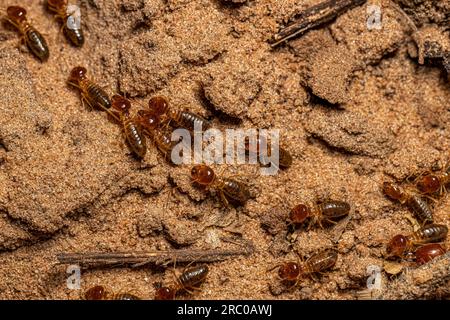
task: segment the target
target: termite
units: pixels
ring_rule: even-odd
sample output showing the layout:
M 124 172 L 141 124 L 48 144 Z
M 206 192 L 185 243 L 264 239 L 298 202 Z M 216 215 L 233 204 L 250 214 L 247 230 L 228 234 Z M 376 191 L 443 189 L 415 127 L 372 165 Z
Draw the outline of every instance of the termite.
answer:
M 168 100 L 166 97 L 162 96 L 155 96 L 150 99 L 148 103 L 149 111 L 150 111 L 154 114 L 159 117 L 163 116 L 169 109 L 169 105 Z
M 75 25 L 67 26 L 70 22 L 69 17 L 70 19 L 71 15 L 68 11 L 68 0 L 47 0 L 48 8 L 56 14 L 55 16 L 62 21 L 63 25 L 62 27 L 64 33 L 69 40 L 74 46 L 79 47 L 83 46 L 84 42 L 84 37 L 83 32 L 80 25 L 78 29 Z
M 216 175 L 213 169 L 206 165 L 203 164 L 199 165 L 195 165 L 191 170 L 191 178 L 193 182 L 207 189 L 213 188 L 218 192 L 221 199 L 226 207 L 231 202 L 241 205 L 243 205 L 249 200 L 251 196 L 248 187 L 243 183 L 233 179 L 225 177 L 224 178 L 216 176 Z
M 160 130 L 155 130 L 153 134 L 152 133 L 153 141 L 154 143 L 165 159 L 171 161 L 171 158 L 172 150 L 177 142 L 171 140 L 171 136 L 167 132 Z
M 77 88 L 81 91 L 82 98 L 82 102 L 86 101 L 91 108 L 95 108 L 104 110 L 108 110 L 111 106 L 111 101 L 108 95 L 105 91 L 92 81 L 86 77 L 87 69 L 79 66 L 72 69 L 68 81 L 69 84 Z
M 160 96 L 155 96 L 150 99 L 148 104 L 150 110 L 157 116 L 162 118 L 166 116 L 171 124 L 175 124 L 175 126 L 184 128 L 192 131 L 196 128 L 201 128 L 202 132 L 203 131 L 207 130 L 211 125 L 209 121 L 198 115 L 194 113 L 186 111 L 179 111 L 169 107 L 169 104 L 167 98 Z
M 161 119 L 156 115 L 152 112 L 147 110 L 139 110 L 137 114 L 136 120 L 144 130 L 145 133 L 150 136 L 151 139 L 158 149 L 162 154 L 164 158 L 170 161 L 171 157 L 172 150 L 177 142 L 171 140 L 171 136 L 165 128 L 161 127 Z
M 318 223 L 321 228 L 324 222 L 329 223 L 335 223 L 334 219 L 338 219 L 349 214 L 350 206 L 347 202 L 330 200 L 317 205 L 312 208 L 304 204 L 300 204 L 295 206 L 290 212 L 289 217 L 291 223 L 295 225 L 299 225 L 305 222 L 308 218 L 312 218 L 308 227 Z
M 204 282 L 209 272 L 209 269 L 207 265 L 200 265 L 187 269 L 178 277 L 176 277 L 176 283 L 172 286 L 168 287 L 164 286 L 157 289 L 155 295 L 155 300 L 173 300 L 178 292 L 185 291 L 191 293 L 195 290 L 198 290 L 198 285 Z
M 140 159 L 144 158 L 147 150 L 146 143 L 146 139 L 142 132 L 142 129 L 140 123 L 130 116 L 130 112 L 131 104 L 129 100 L 123 97 L 115 94 L 112 98 L 111 116 L 112 115 L 122 123 L 123 129 L 124 134 L 129 146 L 135 155 Z
M 91 288 L 86 291 L 84 296 L 86 300 L 140 300 L 142 299 L 133 294 L 124 292 L 120 293 L 111 293 L 106 290 L 103 286 L 99 285 L 98 285 Z
M 415 252 L 414 254 L 415 258 L 415 261 L 420 265 L 424 264 L 439 256 L 440 256 L 446 253 L 446 251 L 440 244 L 436 243 L 430 243 L 432 244 L 427 244 L 418 248 Z
M 176 287 L 178 291 L 182 290 L 189 291 L 195 290 L 200 283 L 204 282 L 209 272 L 209 269 L 207 265 L 200 265 L 188 269 L 183 272 L 178 279 Z
M 424 194 L 433 194 L 437 192 L 441 194 L 445 191 L 445 185 L 450 184 L 450 166 L 448 166 L 446 170 L 440 173 L 429 174 L 419 177 L 416 183 L 416 186 L 419 191 Z
M 245 150 L 247 153 L 247 155 L 253 155 L 257 157 L 259 161 L 263 162 L 263 164 L 269 164 L 271 156 L 272 149 L 267 140 L 264 136 L 258 135 L 254 145 L 251 143 L 249 137 L 245 137 Z M 288 169 L 292 164 L 293 160 L 291 154 L 285 149 L 278 145 L 278 167 L 282 169 Z M 267 146 L 265 155 L 261 153 L 261 146 Z
M 159 117 L 155 114 L 147 110 L 139 110 L 137 114 L 137 118 L 138 118 L 141 124 L 146 131 L 151 132 L 157 128 L 160 124 L 161 121 Z
M 403 257 L 406 253 L 411 251 L 415 246 L 432 242 L 437 242 L 445 239 L 448 233 L 448 229 L 447 226 L 438 224 L 430 224 L 407 236 L 403 235 L 397 235 L 392 238 L 388 244 L 386 250 L 388 257 Z
M 312 256 L 303 264 L 296 262 L 286 262 L 276 266 L 273 269 L 278 267 L 278 274 L 279 278 L 283 281 L 290 282 L 295 282 L 293 286 L 296 286 L 303 276 L 311 276 L 316 273 L 321 273 L 332 268 L 336 263 L 338 256 L 338 252 L 333 249 L 327 249 Z
M 386 196 L 401 203 L 401 204 L 405 204 L 414 212 L 416 216 L 423 225 L 433 222 L 433 217 L 432 212 L 427 202 L 423 199 L 417 194 L 413 192 L 405 190 L 399 186 L 393 183 L 389 182 L 384 182 L 383 187 L 383 191 Z
M 177 127 L 181 127 L 192 131 L 196 128 L 201 128 L 201 131 L 204 131 L 210 128 L 211 125 L 209 121 L 198 115 L 194 113 L 186 111 L 180 111 L 171 109 L 168 113 L 170 119 Z
M 21 41 L 25 41 L 25 42 L 33 54 L 43 62 L 47 61 L 49 57 L 49 51 L 48 46 L 44 38 L 27 20 L 27 11 L 23 7 L 17 6 L 11 6 L 7 8 L 7 13 L 6 20 L 18 29 L 22 36 Z

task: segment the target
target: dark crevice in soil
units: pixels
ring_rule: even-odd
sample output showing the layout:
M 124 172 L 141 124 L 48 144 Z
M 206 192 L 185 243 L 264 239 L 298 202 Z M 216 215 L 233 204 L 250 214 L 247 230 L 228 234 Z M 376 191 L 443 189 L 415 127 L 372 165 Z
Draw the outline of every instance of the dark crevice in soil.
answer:
M 229 115 L 222 111 L 217 109 L 210 101 L 206 96 L 204 88 L 204 86 L 201 86 L 201 88 L 198 93 L 198 96 L 201 103 L 203 107 L 214 115 L 223 124 L 235 125 L 239 125 L 242 124 L 242 119 L 235 117 Z
M 343 155 L 353 156 L 357 155 L 358 156 L 364 156 L 370 158 L 375 158 L 361 152 L 362 153 L 354 152 L 345 149 L 330 145 L 330 144 L 319 136 L 315 134 L 311 134 L 311 135 L 312 136 L 308 137 L 308 141 L 314 144 L 320 145 L 322 146 L 331 152 L 335 152 L 339 153 Z

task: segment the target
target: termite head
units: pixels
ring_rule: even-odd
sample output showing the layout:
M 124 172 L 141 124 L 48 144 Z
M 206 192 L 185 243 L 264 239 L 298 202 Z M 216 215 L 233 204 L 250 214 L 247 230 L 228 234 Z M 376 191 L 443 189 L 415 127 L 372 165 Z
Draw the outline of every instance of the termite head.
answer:
M 301 272 L 301 268 L 298 263 L 292 262 L 287 262 L 282 264 L 281 264 L 278 270 L 278 274 L 281 279 L 287 281 L 292 281 L 296 280 L 299 276 Z
M 130 109 L 131 109 L 131 104 L 129 100 L 119 95 L 114 95 L 112 98 L 112 103 L 111 107 L 116 111 L 122 114 L 128 114 Z
M 174 299 L 176 294 L 176 290 L 174 288 L 168 287 L 161 287 L 156 290 L 154 300 L 172 300 Z
M 209 185 L 213 182 L 215 178 L 215 174 L 213 170 L 213 169 L 206 165 L 196 165 L 192 168 L 191 173 L 191 177 L 193 181 L 201 185 L 205 186 Z
M 440 244 L 436 243 L 432 243 L 422 246 L 415 251 L 415 258 L 416 262 L 420 265 L 424 264 L 441 255 L 445 254 L 446 251 Z
M 102 286 L 98 285 L 88 289 L 85 293 L 85 299 L 88 300 L 104 300 L 107 294 L 105 288 Z
M 154 96 L 156 97 L 152 97 L 149 101 L 149 108 L 155 115 L 160 116 L 165 113 L 166 113 L 169 108 L 168 100 L 165 97 L 161 96 Z
M 142 127 L 147 130 L 154 130 L 159 125 L 160 121 L 159 117 L 152 112 L 148 110 L 139 110 L 137 114 L 138 120 Z
M 399 186 L 394 184 L 395 183 L 388 182 L 384 182 L 383 187 L 383 191 L 385 195 L 394 200 L 400 201 L 402 200 L 404 196 L 404 192 Z
M 307 218 L 311 216 L 311 211 L 309 207 L 303 204 L 299 204 L 292 209 L 289 216 L 292 223 L 296 224 L 300 224 L 304 222 Z
M 435 175 L 427 175 L 423 177 L 418 181 L 417 186 L 418 190 L 423 193 L 433 193 L 439 191 L 441 184 L 439 177 Z
M 86 68 L 79 66 L 74 68 L 73 68 L 70 74 L 69 78 L 69 82 L 74 84 L 78 85 L 80 81 L 86 78 L 87 70 Z
M 67 6 L 67 0 L 47 0 L 48 8 L 54 11 L 65 11 L 65 10 Z
M 386 250 L 388 257 L 395 257 L 395 256 L 399 257 L 403 256 L 406 250 L 409 243 L 409 241 L 407 237 L 403 235 L 395 235 L 390 241 L 387 246 Z
M 9 19 L 13 22 L 18 24 L 25 21 L 26 19 L 27 12 L 25 8 L 18 6 L 11 6 L 7 8 L 7 15 Z

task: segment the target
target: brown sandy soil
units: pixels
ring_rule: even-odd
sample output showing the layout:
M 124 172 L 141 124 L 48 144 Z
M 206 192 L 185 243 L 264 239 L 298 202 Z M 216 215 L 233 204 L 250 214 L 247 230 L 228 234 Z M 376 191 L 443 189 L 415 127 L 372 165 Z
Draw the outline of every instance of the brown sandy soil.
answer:
M 413 232 L 406 208 L 383 197 L 379 185 L 386 180 L 398 181 L 449 159 L 450 140 L 449 80 L 441 66 L 419 65 L 408 22 L 386 1 L 368 1 L 382 6 L 383 24 L 382 30 L 366 30 L 366 5 L 352 9 L 324 28 L 312 31 L 273 50 L 266 41 L 293 16 L 318 0 L 268 0 L 230 1 L 208 0 L 84 0 L 82 10 L 86 39 L 83 49 L 72 48 L 58 32 L 60 27 L 41 1 L 21 0 L 36 28 L 46 35 L 51 52 L 49 62 L 41 64 L 25 50 L 17 50 L 18 33 L 4 23 L 0 29 L 0 299 L 78 299 L 81 292 L 67 289 L 65 266 L 56 265 L 57 252 L 156 250 L 176 248 L 213 248 L 230 247 L 219 238 L 230 234 L 224 224 L 255 244 L 256 251 L 253 255 L 210 264 L 210 274 L 195 299 L 355 299 L 355 292 L 365 290 L 368 265 L 382 266 L 386 241 L 395 234 Z M 174 108 L 188 109 L 212 120 L 216 128 L 281 128 L 282 145 L 293 154 L 293 166 L 275 176 L 255 176 L 255 166 L 226 166 L 224 175 L 238 174 L 248 181 L 255 196 L 244 208 L 226 209 L 217 206 L 218 200 L 203 194 L 189 183 L 190 166 L 170 167 L 151 144 L 142 163 L 132 158 L 121 136 L 120 128 L 99 111 L 91 111 L 81 105 L 79 94 L 65 84 L 71 67 L 85 65 L 90 75 L 110 93 L 125 93 L 143 105 L 154 94 L 166 95 Z M 449 286 L 450 274 L 448 257 L 395 278 L 383 273 L 381 298 L 432 298 Z M 156 282 L 170 282 L 173 274 L 167 269 L 117 268 L 82 271 L 82 290 L 101 283 L 113 291 L 127 290 L 151 300 Z M 287 238 L 285 220 L 290 208 L 301 202 L 310 203 L 331 198 L 351 203 L 351 218 L 334 228 L 298 230 Z M 340 254 L 335 268 L 316 279 L 304 278 L 296 289 L 284 293 L 275 272 L 267 273 L 268 268 L 287 259 L 307 258 L 320 249 L 336 246 Z M 428 11 L 431 1 L 399 1 L 419 29 L 449 51 L 449 34 L 443 32 L 450 6 L 439 4 Z M 435 221 L 450 226 L 450 196 L 445 196 L 433 206 Z M 14 0 L 0 0 L 2 13 Z M 181 191 L 167 197 L 177 184 Z

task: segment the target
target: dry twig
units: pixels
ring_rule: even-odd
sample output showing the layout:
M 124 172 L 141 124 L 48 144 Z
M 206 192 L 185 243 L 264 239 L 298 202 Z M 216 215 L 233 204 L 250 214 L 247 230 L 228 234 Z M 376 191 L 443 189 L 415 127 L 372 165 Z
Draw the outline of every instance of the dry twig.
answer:
M 364 4 L 367 0 L 328 0 L 306 9 L 302 12 L 297 20 L 285 28 L 281 29 L 278 33 L 274 35 L 271 46 L 274 47 L 298 35 L 300 35 L 311 29 L 319 26 L 332 20 L 338 16 L 355 7 Z
M 248 242 L 239 249 L 230 249 L 226 250 L 214 249 L 210 250 L 192 249 L 169 250 L 165 251 L 137 252 L 123 252 L 101 253 L 96 252 L 90 253 L 63 253 L 56 255 L 60 264 L 77 264 L 84 267 L 98 267 L 129 266 L 136 267 L 151 264 L 159 266 L 166 266 L 172 263 L 205 262 L 212 262 L 225 260 L 233 256 L 246 255 L 251 255 L 254 251 L 253 244 Z

